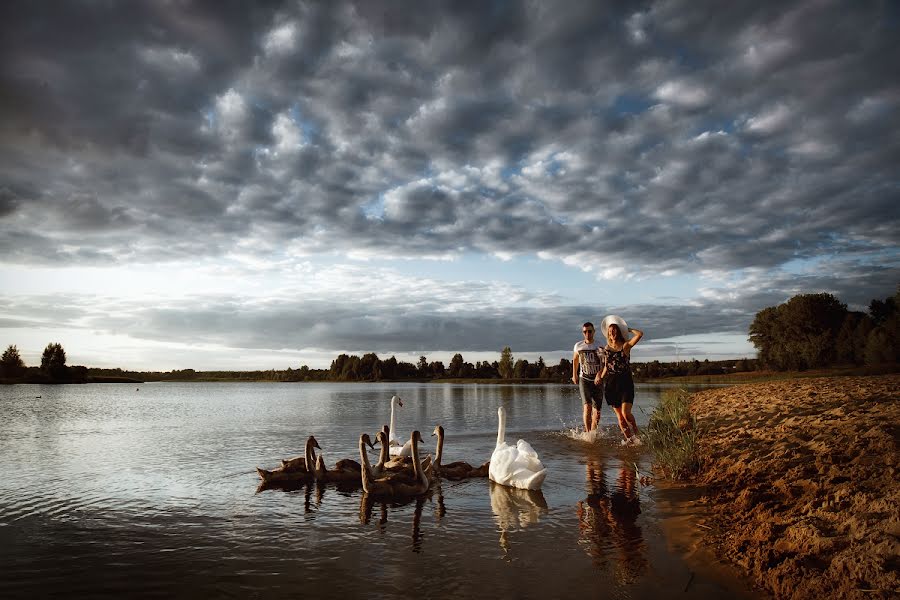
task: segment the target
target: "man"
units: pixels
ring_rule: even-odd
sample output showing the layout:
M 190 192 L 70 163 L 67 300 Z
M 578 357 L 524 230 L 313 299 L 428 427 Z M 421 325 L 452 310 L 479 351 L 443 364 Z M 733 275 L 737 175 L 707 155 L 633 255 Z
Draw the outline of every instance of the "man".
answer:
M 585 431 L 589 432 L 596 429 L 599 423 L 601 405 L 603 398 L 603 392 L 602 383 L 599 379 L 603 365 L 603 361 L 599 344 L 594 340 L 595 328 L 591 322 L 587 322 L 582 325 L 583 340 L 575 344 L 572 361 L 573 365 L 572 382 L 578 386 L 583 403 L 583 419 Z

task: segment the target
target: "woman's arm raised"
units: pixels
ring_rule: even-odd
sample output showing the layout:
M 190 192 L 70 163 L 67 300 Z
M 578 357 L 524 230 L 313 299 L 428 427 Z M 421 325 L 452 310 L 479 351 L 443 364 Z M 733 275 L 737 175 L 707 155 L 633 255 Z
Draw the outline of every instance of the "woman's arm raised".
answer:
M 632 328 L 628 328 L 628 331 L 635 335 L 625 343 L 623 347 L 631 349 L 643 336 L 643 331 Z

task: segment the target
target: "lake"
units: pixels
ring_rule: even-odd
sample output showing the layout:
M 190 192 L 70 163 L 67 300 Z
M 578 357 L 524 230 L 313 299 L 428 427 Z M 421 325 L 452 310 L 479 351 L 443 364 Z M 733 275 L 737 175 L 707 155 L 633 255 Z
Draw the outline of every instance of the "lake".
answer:
M 640 483 L 635 472 L 650 473 L 650 457 L 643 449 L 622 447 L 612 410 L 603 406 L 600 440 L 585 443 L 571 433 L 580 420 L 581 403 L 574 385 L 187 383 L 0 386 L 0 597 L 295 597 L 313 592 L 339 594 L 346 598 L 397 597 L 548 598 L 582 596 L 604 598 L 709 598 L 746 593 L 741 582 L 698 576 L 670 546 L 661 526 L 660 490 Z M 446 430 L 444 463 L 462 459 L 477 465 L 490 458 L 497 434 L 497 406 L 507 407 L 507 440 L 526 439 L 536 448 L 549 472 L 540 494 L 510 490 L 481 479 L 436 482 L 427 496 L 404 503 L 384 504 L 369 501 L 359 489 L 339 489 L 329 484 L 258 490 L 257 466 L 273 469 L 281 459 L 301 455 L 307 435 L 315 435 L 330 466 L 337 458 L 359 458 L 357 443 L 361 431 L 373 434 L 389 420 L 391 395 L 404 399 L 396 417 L 398 437 L 405 438 L 417 428 L 425 439 L 422 455 L 434 453 L 433 427 L 440 422 Z M 638 385 L 635 412 L 639 424 L 644 426 L 663 386 Z

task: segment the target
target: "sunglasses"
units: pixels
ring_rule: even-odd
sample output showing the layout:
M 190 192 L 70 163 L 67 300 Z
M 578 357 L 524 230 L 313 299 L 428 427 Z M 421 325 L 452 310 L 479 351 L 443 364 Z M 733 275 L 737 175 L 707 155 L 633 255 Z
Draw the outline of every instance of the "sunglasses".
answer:
M 592 329 L 582 329 L 583 333 L 592 333 L 595 331 Z

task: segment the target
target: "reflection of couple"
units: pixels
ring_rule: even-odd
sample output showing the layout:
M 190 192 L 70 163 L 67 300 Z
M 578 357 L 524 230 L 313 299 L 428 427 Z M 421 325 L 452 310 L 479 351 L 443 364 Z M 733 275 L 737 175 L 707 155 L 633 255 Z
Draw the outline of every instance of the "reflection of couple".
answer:
M 613 490 L 608 489 L 602 468 L 597 462 L 589 462 L 586 467 L 589 496 L 578 503 L 576 511 L 579 520 L 580 538 L 597 566 L 605 564 L 608 553 L 615 552 L 615 574 L 622 583 L 632 583 L 646 569 L 645 545 L 637 518 L 641 512 L 639 499 L 636 488 L 636 472 L 623 464 Z

